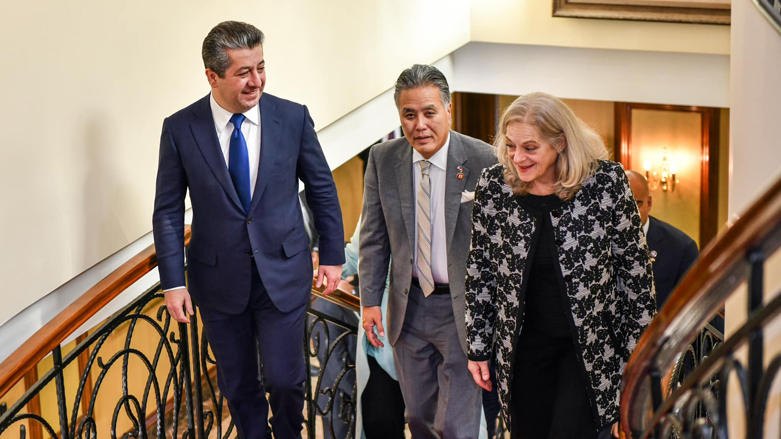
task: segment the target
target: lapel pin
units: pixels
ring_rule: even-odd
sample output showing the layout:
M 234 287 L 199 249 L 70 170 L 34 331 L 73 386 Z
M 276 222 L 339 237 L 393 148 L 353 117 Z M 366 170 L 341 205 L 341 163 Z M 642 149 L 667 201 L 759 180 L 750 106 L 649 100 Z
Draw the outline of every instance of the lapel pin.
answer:
M 656 259 L 658 254 L 657 251 L 653 250 L 650 253 L 650 259 L 651 263 L 654 263 Z
M 456 176 L 458 180 L 463 180 L 465 176 L 464 173 L 464 169 L 462 166 L 458 166 L 457 169 L 457 174 Z

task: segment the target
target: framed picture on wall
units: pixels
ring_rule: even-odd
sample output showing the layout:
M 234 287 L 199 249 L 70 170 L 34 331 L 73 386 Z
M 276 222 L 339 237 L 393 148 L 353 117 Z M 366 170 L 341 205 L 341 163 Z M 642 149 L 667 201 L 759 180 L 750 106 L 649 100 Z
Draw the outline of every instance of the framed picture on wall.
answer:
M 777 31 L 781 33 L 781 0 L 754 0 L 754 2 L 757 6 L 762 14 L 767 18 Z
M 553 17 L 560 17 L 610 19 L 625 20 L 712 24 L 730 25 L 731 0 L 553 0 Z

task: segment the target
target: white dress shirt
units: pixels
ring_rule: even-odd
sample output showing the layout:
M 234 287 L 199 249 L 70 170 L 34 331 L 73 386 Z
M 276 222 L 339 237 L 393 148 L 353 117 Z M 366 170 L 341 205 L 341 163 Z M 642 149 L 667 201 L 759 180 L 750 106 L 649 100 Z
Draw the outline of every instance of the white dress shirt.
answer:
M 650 221 L 650 217 L 646 220 L 645 224 L 642 225 L 642 229 L 644 233 L 644 237 L 645 235 L 647 238 L 648 229 L 649 231 Z
M 448 132 L 448 137 L 443 147 L 430 158 L 431 166 L 429 171 L 431 187 L 431 222 L 432 226 L 431 261 L 432 276 L 435 282 L 445 284 L 449 283 L 447 269 L 447 254 L 445 208 L 445 190 L 448 152 L 450 137 Z M 413 192 L 415 196 L 415 224 L 417 224 L 417 196 L 421 178 L 421 170 L 418 162 L 424 159 L 422 155 L 413 149 Z M 413 272 L 413 276 L 417 277 L 417 233 L 415 233 L 415 242 Z
M 259 105 L 257 105 L 243 114 L 246 117 L 242 124 L 241 130 L 247 144 L 250 175 L 250 196 L 254 195 L 254 190 L 258 174 L 261 137 L 261 126 Z M 229 121 L 233 114 L 221 107 L 215 100 L 212 94 L 210 94 L 210 102 L 212 114 L 219 142 L 225 161 L 227 168 L 229 164 L 230 137 L 234 129 L 233 124 Z M 164 290 L 164 292 L 170 291 L 186 287 L 178 286 L 176 287 Z
M 243 114 L 246 118 L 241 125 L 241 130 L 247 144 L 250 175 L 250 196 L 254 195 L 254 191 L 258 174 L 259 162 L 261 143 L 261 123 L 259 105 L 257 105 Z M 234 125 L 229 121 L 234 114 L 224 109 L 215 101 L 214 97 L 210 93 L 210 103 L 214 122 L 220 146 L 227 166 L 229 166 L 230 138 L 234 130 Z

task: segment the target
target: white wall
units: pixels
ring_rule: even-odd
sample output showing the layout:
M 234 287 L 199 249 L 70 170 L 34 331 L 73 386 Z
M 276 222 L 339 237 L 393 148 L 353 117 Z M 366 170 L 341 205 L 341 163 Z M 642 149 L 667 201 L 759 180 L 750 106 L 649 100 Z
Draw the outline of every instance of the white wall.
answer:
M 4 84 L 0 123 L 3 140 L 0 150 L 0 231 L 0 272 L 3 305 L 0 309 L 0 325 L 36 300 L 151 230 L 151 216 L 159 136 L 163 118 L 208 93 L 200 55 L 201 41 L 212 26 L 228 18 L 254 23 L 266 33 L 267 92 L 307 104 L 319 130 L 386 91 L 402 69 L 415 62 L 432 63 L 469 41 L 469 0 L 404 0 L 388 1 L 337 0 L 326 2 L 308 0 L 215 2 L 200 0 L 109 2 L 96 0 L 52 1 L 5 3 L 0 18 L 0 83 Z M 339 157 L 338 151 L 325 150 L 329 157 Z
M 535 91 L 543 91 L 562 98 L 686 105 L 701 105 L 715 107 L 729 107 L 729 55 L 693 54 L 650 51 L 601 49 L 484 43 L 472 42 L 454 53 L 455 70 L 453 89 L 461 91 L 517 95 Z
M 781 36 L 760 13 L 751 1 L 733 2 L 732 24 L 731 98 L 732 104 L 730 130 L 732 171 L 730 182 L 730 214 L 739 214 L 769 185 L 781 175 L 781 133 L 779 129 L 781 116 Z

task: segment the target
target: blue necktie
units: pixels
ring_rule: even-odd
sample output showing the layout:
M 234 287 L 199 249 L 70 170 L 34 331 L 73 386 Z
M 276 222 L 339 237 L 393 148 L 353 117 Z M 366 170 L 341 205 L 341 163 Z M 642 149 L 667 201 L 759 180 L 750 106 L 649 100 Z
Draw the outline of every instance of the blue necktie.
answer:
M 246 141 L 241 131 L 241 125 L 245 118 L 244 114 L 234 114 L 230 120 L 235 127 L 230 138 L 229 161 L 229 172 L 240 201 L 246 213 L 250 212 L 249 211 L 251 199 L 249 161 Z

